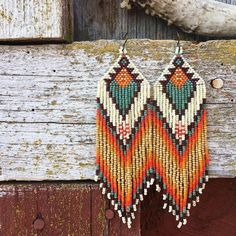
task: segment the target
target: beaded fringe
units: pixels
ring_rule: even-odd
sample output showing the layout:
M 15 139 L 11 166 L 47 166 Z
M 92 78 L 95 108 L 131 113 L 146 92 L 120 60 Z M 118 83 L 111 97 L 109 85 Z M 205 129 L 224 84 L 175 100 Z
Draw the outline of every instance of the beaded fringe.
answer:
M 154 125 L 153 132 L 153 148 L 155 158 L 156 188 L 157 191 L 163 190 L 164 209 L 167 208 L 169 212 L 175 216 L 178 223 L 177 227 L 179 228 L 187 223 L 186 217 L 190 215 L 190 208 L 199 202 L 199 197 L 205 187 L 205 184 L 208 180 L 207 169 L 209 161 L 206 132 L 206 90 L 204 80 L 191 68 L 182 55 L 176 54 L 167 68 L 155 84 L 154 89 L 154 98 L 152 105 Z
M 206 90 L 204 81 L 190 66 L 185 60 L 183 56 L 177 53 L 169 65 L 154 86 L 154 99 L 150 100 L 150 86 L 148 82 L 137 69 L 126 54 L 120 50 L 120 56 L 114 65 L 98 83 L 96 126 L 96 162 L 97 166 L 95 180 L 100 182 L 101 193 L 106 195 L 123 221 L 130 228 L 139 204 L 147 193 L 148 188 L 155 183 L 157 192 L 163 191 L 164 208 L 174 215 L 178 223 L 178 228 L 187 223 L 187 218 L 190 214 L 190 208 L 196 205 L 208 179 L 207 170 L 209 159 L 206 132 Z
M 97 167 L 95 180 L 100 182 L 100 187 L 102 190 L 102 194 L 106 195 L 125 224 L 130 228 L 132 221 L 135 217 L 135 212 L 139 203 L 147 193 L 147 189 L 154 183 L 154 174 L 152 168 L 153 164 L 152 149 L 152 132 L 151 128 L 152 122 L 151 112 L 148 105 L 150 98 L 150 86 L 139 71 L 135 67 L 128 56 L 121 51 L 121 54 L 117 61 L 103 78 L 99 81 L 97 97 L 96 138 L 96 161 Z

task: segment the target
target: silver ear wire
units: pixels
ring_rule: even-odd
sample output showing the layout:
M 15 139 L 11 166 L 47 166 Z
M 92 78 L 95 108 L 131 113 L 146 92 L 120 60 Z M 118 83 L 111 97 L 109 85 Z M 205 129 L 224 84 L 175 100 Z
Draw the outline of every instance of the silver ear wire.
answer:
M 175 52 L 176 55 L 181 55 L 183 51 L 181 46 L 180 43 L 180 36 L 178 32 L 177 33 L 177 44 Z
M 126 53 L 126 47 L 125 47 L 128 40 L 128 33 L 127 31 L 123 38 L 123 40 L 125 40 L 122 47 L 122 53 Z

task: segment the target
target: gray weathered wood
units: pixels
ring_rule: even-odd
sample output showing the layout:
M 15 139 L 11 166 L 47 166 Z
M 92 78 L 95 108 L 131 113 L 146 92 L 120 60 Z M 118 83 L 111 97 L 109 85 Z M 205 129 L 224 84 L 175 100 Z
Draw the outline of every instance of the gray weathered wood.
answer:
M 0 41 L 71 41 L 72 37 L 72 4 L 71 0 L 6 0 L 0 0 Z
M 129 34 L 129 38 L 138 38 L 161 39 L 176 39 L 177 37 L 176 32 L 179 32 L 182 39 L 192 39 L 205 41 L 208 38 L 188 34 L 181 31 L 176 26 L 168 26 L 166 22 L 157 17 L 153 17 L 144 13 L 143 11 L 136 7 L 128 11 L 120 8 L 121 0 L 74 0 L 74 14 L 75 40 L 87 40 L 110 39 L 122 39 L 127 31 Z M 236 6 L 236 0 L 218 0 L 222 2 L 228 3 Z
M 53 180 L 92 179 L 94 174 L 95 152 L 95 130 L 96 88 L 98 80 L 106 72 L 118 55 L 118 49 L 121 42 L 115 41 L 98 41 L 94 42 L 75 43 L 67 45 L 15 46 L 0 46 L 0 141 L 1 171 L 0 180 L 43 180 L 48 179 Z M 217 177 L 227 176 L 231 177 L 236 176 L 236 89 L 236 41 L 211 41 L 204 43 L 196 44 L 188 42 L 181 42 L 184 49 L 185 56 L 197 71 L 205 80 L 207 85 L 209 145 L 211 157 L 210 174 Z M 126 48 L 134 62 L 149 81 L 153 84 L 172 57 L 176 43 L 176 41 L 129 40 Z M 225 85 L 220 89 L 216 89 L 211 86 L 211 79 L 222 78 Z

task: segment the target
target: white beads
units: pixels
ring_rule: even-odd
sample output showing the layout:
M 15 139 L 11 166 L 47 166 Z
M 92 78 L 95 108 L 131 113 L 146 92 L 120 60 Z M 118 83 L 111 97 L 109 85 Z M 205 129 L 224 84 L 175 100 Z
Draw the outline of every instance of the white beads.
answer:
M 183 51 L 182 47 L 178 46 L 177 48 L 176 46 L 175 54 L 177 54 L 178 55 L 183 53 Z
M 200 202 L 200 197 L 198 195 L 196 198 L 196 202 Z
M 144 195 L 147 195 L 147 189 L 144 189 Z
M 130 217 L 127 218 L 127 223 L 130 223 L 131 225 L 132 222 Z
M 156 191 L 159 192 L 161 191 L 161 189 L 159 185 L 157 183 L 156 187 Z
M 191 203 L 188 203 L 187 208 L 188 209 L 190 210 L 191 208 Z
M 106 188 L 102 188 L 102 194 L 104 195 L 106 192 Z
M 126 222 L 126 218 L 124 217 L 122 217 L 122 221 L 125 225 Z
M 118 213 L 119 217 L 122 217 L 122 213 L 121 210 L 118 210 Z
M 95 174 L 94 181 L 97 182 L 99 178 L 97 174 L 96 176 Z
M 142 194 L 140 194 L 140 201 L 144 201 L 142 200 L 144 199 Z
M 127 225 L 130 230 L 131 227 L 131 223 L 128 222 Z
M 135 215 L 132 211 L 131 216 L 132 217 L 130 218 L 135 219 Z
M 151 178 L 150 184 L 153 185 L 155 181 L 155 179 L 153 178 Z
M 182 222 L 179 222 L 177 226 L 179 228 L 183 227 L 182 226 Z
M 206 184 L 204 182 L 202 185 L 202 189 L 205 189 Z
M 183 225 L 186 225 L 187 223 L 187 219 L 183 219 Z
M 164 209 L 168 208 L 167 207 L 167 203 L 164 203 L 163 208 Z

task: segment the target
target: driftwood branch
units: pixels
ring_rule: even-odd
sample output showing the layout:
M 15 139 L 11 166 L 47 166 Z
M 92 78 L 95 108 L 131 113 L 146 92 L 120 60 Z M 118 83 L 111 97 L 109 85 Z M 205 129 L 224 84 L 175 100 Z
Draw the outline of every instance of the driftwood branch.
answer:
M 145 9 L 145 13 L 158 16 L 161 18 L 168 21 L 168 24 L 173 24 L 177 26 L 187 33 L 195 33 L 200 35 L 220 37 L 236 37 L 236 6 L 231 5 L 219 2 L 212 0 L 168 0 L 123 0 L 121 7 L 129 9 L 131 8 L 132 4 L 138 5 Z

